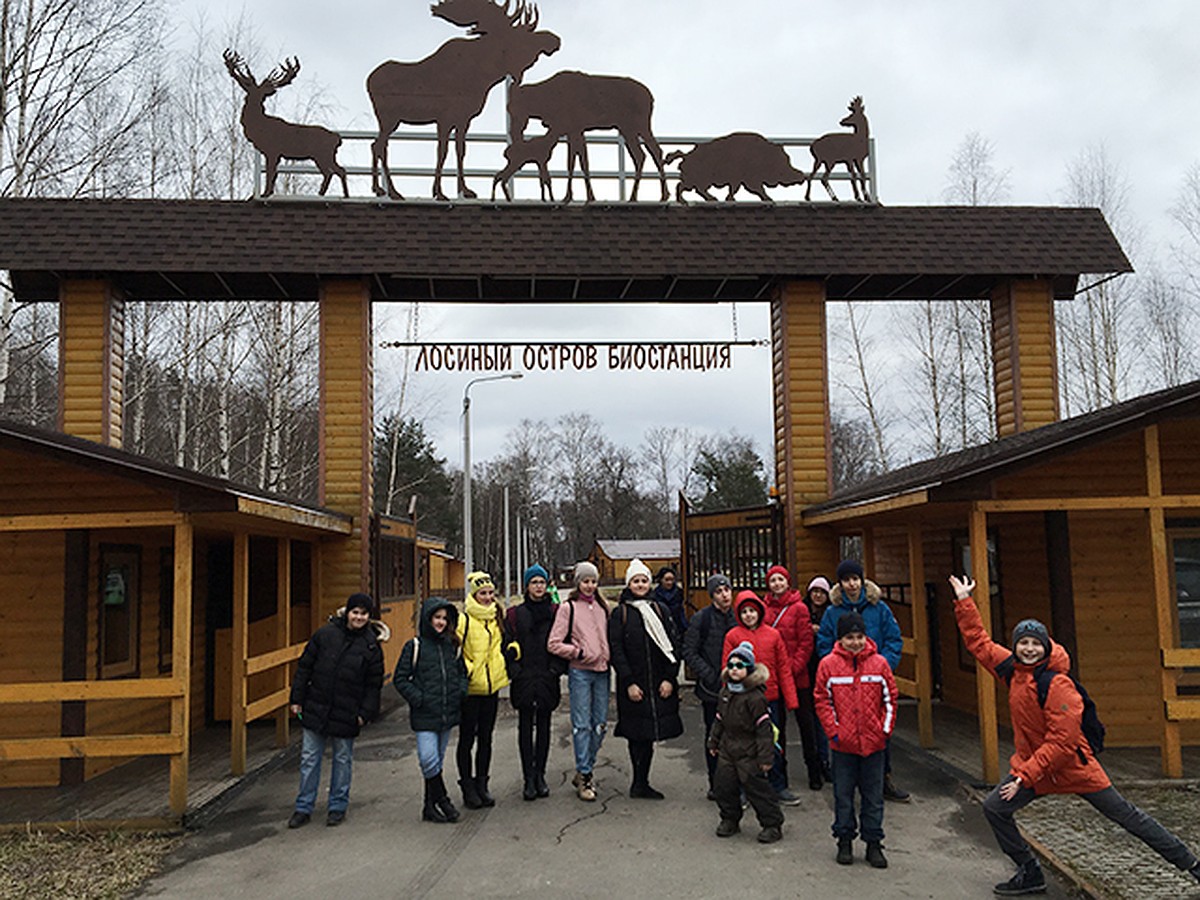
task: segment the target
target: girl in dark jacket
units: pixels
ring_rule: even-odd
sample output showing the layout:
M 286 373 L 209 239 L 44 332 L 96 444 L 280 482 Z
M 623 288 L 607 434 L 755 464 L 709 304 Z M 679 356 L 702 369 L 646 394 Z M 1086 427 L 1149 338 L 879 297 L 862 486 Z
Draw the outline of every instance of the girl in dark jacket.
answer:
M 374 606 L 371 596 L 357 592 L 309 641 L 298 662 L 290 697 L 290 710 L 300 718 L 303 729 L 300 768 L 300 788 L 288 828 L 299 828 L 310 820 L 319 787 L 321 761 L 327 739 L 333 742 L 333 759 L 329 792 L 327 825 L 338 826 L 345 818 L 351 782 L 353 742 L 363 725 L 378 716 L 383 675 L 383 657 L 379 642 L 388 638 L 387 627 L 370 619 Z
M 680 717 L 677 679 L 678 661 L 675 653 L 671 617 L 662 605 L 648 599 L 650 588 L 650 571 L 639 559 L 633 559 L 625 575 L 626 586 L 620 597 L 619 606 L 609 619 L 609 642 L 612 665 L 617 675 L 617 703 L 618 721 L 614 734 L 627 739 L 633 771 L 630 798 L 663 799 L 663 794 L 651 787 L 648 780 L 654 742 L 679 736 L 684 731 Z
M 459 813 L 450 800 L 442 774 L 444 759 L 452 729 L 459 724 L 461 705 L 467 694 L 468 679 L 455 630 L 458 611 L 448 600 L 432 596 L 423 603 L 418 636 L 408 642 L 403 649 L 394 673 L 393 682 L 410 707 L 410 722 L 417 739 L 418 761 L 426 784 L 422 819 L 440 823 L 457 821 Z
M 548 596 L 548 572 L 541 566 L 535 563 L 523 572 L 524 602 L 509 609 L 507 613 L 508 634 L 514 638 L 507 651 L 510 662 L 510 696 L 513 707 L 518 711 L 518 744 L 524 779 L 523 798 L 528 801 L 550 795 L 545 775 L 551 736 L 551 713 L 559 705 L 561 697 L 560 678 L 566 669 L 565 662 L 547 651 L 547 639 L 555 618 L 556 608 Z

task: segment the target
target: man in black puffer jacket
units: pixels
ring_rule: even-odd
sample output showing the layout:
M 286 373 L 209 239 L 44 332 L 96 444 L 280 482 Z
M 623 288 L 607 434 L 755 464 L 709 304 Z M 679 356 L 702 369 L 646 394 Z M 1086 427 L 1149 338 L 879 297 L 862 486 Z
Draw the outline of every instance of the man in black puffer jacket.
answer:
M 696 681 L 695 691 L 702 704 L 705 729 L 705 743 L 706 747 L 716 715 L 721 685 L 721 673 L 724 667 L 723 646 L 725 635 L 736 623 L 732 607 L 733 596 L 730 579 L 723 574 L 714 574 L 707 580 L 707 587 L 712 603 L 693 616 L 683 641 L 683 658 Z M 705 756 L 708 767 L 708 800 L 716 800 L 713 788 L 718 759 L 706 752 Z
M 368 594 L 356 593 L 349 598 L 346 605 L 313 635 L 300 658 L 290 697 L 290 710 L 300 717 L 303 733 L 300 767 L 300 788 L 288 828 L 298 828 L 310 820 L 319 787 L 321 761 L 327 739 L 333 739 L 333 761 L 329 791 L 327 825 L 339 825 L 345 818 L 351 781 L 353 741 L 363 725 L 378 716 L 383 675 L 383 656 L 379 641 L 387 639 L 387 627 L 370 619 L 375 604 Z

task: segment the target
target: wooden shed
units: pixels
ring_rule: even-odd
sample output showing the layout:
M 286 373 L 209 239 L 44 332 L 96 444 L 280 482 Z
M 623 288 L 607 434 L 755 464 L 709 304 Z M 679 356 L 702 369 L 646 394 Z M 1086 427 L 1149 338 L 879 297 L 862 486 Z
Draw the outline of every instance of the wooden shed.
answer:
M 1200 381 L 1149 394 L 1099 411 L 1009 435 L 994 442 L 899 469 L 803 510 L 803 526 L 846 535 L 862 535 L 866 573 L 878 582 L 907 585 L 906 596 L 892 598 L 906 636 L 905 689 L 922 703 L 922 740 L 933 741 L 929 702 L 936 695 L 953 707 L 979 714 L 984 778 L 998 780 L 997 724 L 1008 716 L 992 678 L 981 677 L 957 635 L 947 575 L 968 572 L 978 581 L 977 601 L 996 638 L 1004 642 L 1018 620 L 1033 616 L 1047 623 L 1054 638 L 1070 651 L 1077 676 L 1096 700 L 1112 746 L 1160 746 L 1164 773 L 1182 776 L 1181 744 L 1200 744 L 1200 462 L 1194 450 L 1200 441 Z
M 646 564 L 655 575 L 662 566 L 673 566 L 677 571 L 680 564 L 680 540 L 671 538 L 660 539 L 596 540 L 588 558 L 598 569 L 601 583 L 614 583 L 623 581 L 626 569 L 631 561 L 636 558 Z

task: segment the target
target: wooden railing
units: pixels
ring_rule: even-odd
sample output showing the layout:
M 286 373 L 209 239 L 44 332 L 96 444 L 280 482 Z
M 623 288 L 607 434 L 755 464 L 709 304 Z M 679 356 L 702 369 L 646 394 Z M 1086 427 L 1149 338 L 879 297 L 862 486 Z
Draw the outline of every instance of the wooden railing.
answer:
M 1177 695 L 1164 698 L 1164 702 L 1167 720 L 1175 722 L 1200 720 L 1200 698 L 1181 698 Z M 1171 669 L 1200 668 L 1200 648 L 1171 648 L 1161 650 L 1164 668 Z

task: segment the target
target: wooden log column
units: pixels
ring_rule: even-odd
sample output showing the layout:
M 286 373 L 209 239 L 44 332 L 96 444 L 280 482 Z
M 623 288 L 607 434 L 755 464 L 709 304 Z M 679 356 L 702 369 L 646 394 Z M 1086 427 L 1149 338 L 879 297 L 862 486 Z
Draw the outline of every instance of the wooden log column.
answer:
M 837 563 L 837 539 L 833 533 L 818 528 L 803 528 L 799 516 L 806 506 L 828 499 L 832 489 L 825 296 L 824 285 L 819 282 L 788 282 L 781 285 L 771 302 L 776 469 L 776 482 L 785 514 L 790 566 L 797 584 L 802 585 L 815 574 L 832 572 Z
M 976 661 L 975 667 L 979 726 L 980 730 L 982 775 L 984 782 L 991 784 L 999 783 L 1000 773 L 996 689 L 995 680 L 982 663 Z M 972 577 L 976 583 L 974 598 L 982 620 L 990 633 L 992 620 L 990 592 L 990 578 L 987 541 L 987 513 L 974 504 L 970 514 L 969 539 L 971 558 Z M 993 636 L 994 640 L 1004 641 L 1003 636 Z
M 320 291 L 320 504 L 354 517 L 351 536 L 319 546 L 322 591 L 312 601 L 319 622 L 339 607 L 351 593 L 370 590 L 369 527 L 373 490 L 373 358 L 371 342 L 371 304 L 369 286 L 365 280 L 323 280 Z
M 997 429 L 1000 437 L 1028 430 L 1058 421 L 1059 411 L 1053 290 L 1050 282 L 1043 280 L 1006 281 L 994 289 L 991 298 L 991 314 Z
M 122 299 L 108 281 L 67 279 L 60 286 L 59 361 L 59 429 L 66 433 L 111 446 L 121 447 L 124 373 L 124 305 Z
M 182 817 L 186 811 L 188 791 L 188 773 L 190 758 L 191 654 L 194 533 L 190 521 L 176 525 L 174 530 L 173 577 L 172 664 L 171 678 L 178 685 L 179 695 L 171 699 L 171 736 L 181 739 L 181 752 L 171 756 L 169 766 L 169 797 L 172 813 Z

